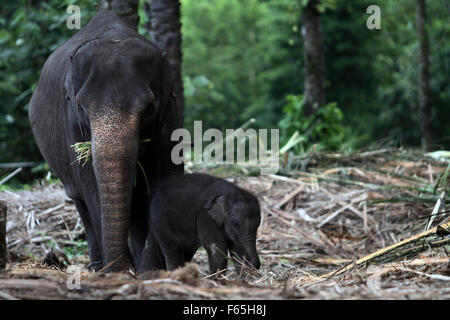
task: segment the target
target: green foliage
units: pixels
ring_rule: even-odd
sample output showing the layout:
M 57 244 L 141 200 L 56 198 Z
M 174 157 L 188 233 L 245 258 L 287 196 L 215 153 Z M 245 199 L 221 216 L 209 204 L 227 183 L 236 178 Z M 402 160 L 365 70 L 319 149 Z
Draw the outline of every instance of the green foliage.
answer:
M 383 47 L 381 33 L 368 30 L 366 26 L 366 20 L 369 16 L 365 13 L 368 6 L 373 3 L 369 0 L 353 1 L 338 1 L 334 10 L 329 10 L 322 16 L 323 36 L 325 51 L 325 85 L 326 101 L 337 101 L 345 116 L 343 124 L 355 139 L 356 144 L 360 147 L 368 143 L 372 138 L 369 132 L 377 131 L 378 127 L 376 121 L 381 105 L 378 95 L 377 88 L 380 78 L 376 76 L 374 61 L 378 53 L 377 48 Z M 386 27 L 383 23 L 381 27 Z
M 69 246 L 64 246 L 62 249 L 64 253 L 65 253 L 69 260 L 72 260 L 77 257 L 82 257 L 87 255 L 88 253 L 88 248 L 87 241 L 85 240 L 78 240 L 75 245 Z
M 249 0 L 245 1 L 233 0 L 182 0 L 183 66 L 184 83 L 186 92 L 185 126 L 191 130 L 194 120 L 202 120 L 204 127 L 227 128 L 235 128 L 251 118 L 255 118 L 260 126 L 273 127 L 279 119 L 284 98 L 287 94 L 297 91 L 301 84 L 301 50 L 298 24 L 300 11 L 297 3 L 290 0 L 275 0 L 267 1 Z
M 415 21 L 415 1 L 382 0 L 377 3 L 382 11 L 381 30 L 370 30 L 365 27 L 368 15 L 364 14 L 367 7 L 374 3 L 369 0 L 360 1 L 338 1 L 335 9 L 326 12 L 322 18 L 326 67 L 326 101 L 338 101 L 345 116 L 344 121 L 345 127 L 353 132 L 351 136 L 359 148 L 374 140 L 387 139 L 406 145 L 419 146 L 421 137 L 419 121 L 418 96 L 418 39 Z M 450 71 L 450 44 L 447 40 L 450 35 L 448 20 L 449 9 L 448 0 L 427 1 L 428 25 L 430 48 L 430 58 L 432 123 L 435 148 L 447 148 L 450 144 L 450 128 L 447 124 L 450 119 L 448 109 L 450 102 L 448 75 Z
M 344 137 L 343 116 L 342 111 L 338 108 L 337 103 L 330 103 L 322 107 L 315 113 L 309 116 L 304 116 L 304 108 L 305 100 L 303 95 L 290 95 L 286 97 L 287 103 L 283 110 L 284 116 L 279 125 L 282 135 L 282 144 L 287 143 L 292 136 L 297 132 L 303 137 L 302 141 L 294 150 L 303 152 L 308 149 L 314 144 L 318 144 L 323 148 L 331 150 L 338 150 L 342 145 L 344 141 Z
M 317 5 L 321 14 L 325 59 L 325 101 L 337 101 L 340 108 L 332 104 L 326 106 L 312 119 L 306 119 L 301 112 L 301 96 L 290 96 L 283 113 L 286 96 L 303 91 L 303 57 L 301 31 L 301 10 L 309 0 L 182 0 L 183 70 L 186 100 L 185 126 L 192 130 L 193 120 L 203 120 L 204 128 L 236 128 L 251 118 L 255 118 L 258 126 L 266 128 L 281 126 L 285 143 L 297 130 L 304 139 L 304 147 L 318 142 L 323 148 L 338 149 L 343 142 L 360 147 L 379 139 L 386 138 L 408 145 L 420 145 L 418 97 L 418 39 L 416 30 L 414 1 L 408 0 L 351 1 L 321 0 Z M 95 13 L 97 9 L 96 0 L 49 0 L 43 1 L 3 0 L 0 9 L 0 162 L 42 160 L 32 137 L 27 114 L 29 101 L 36 86 L 40 71 L 47 57 L 60 45 L 78 31 L 66 28 L 67 4 L 80 5 L 83 27 Z M 450 103 L 450 25 L 448 21 L 450 6 L 447 0 L 427 1 L 431 77 L 430 90 L 434 149 L 448 149 L 450 145 L 449 107 Z M 366 28 L 367 7 L 373 4 L 380 5 L 382 12 L 381 30 L 370 30 Z M 148 19 L 143 9 L 145 0 L 140 0 L 140 19 L 139 32 L 148 37 L 146 26 Z
M 27 190 L 34 188 L 42 183 L 42 180 L 29 180 L 29 182 L 24 183 L 17 179 L 13 178 L 5 184 L 0 185 L 0 192 L 6 190 L 14 191 Z M 39 179 L 45 179 L 45 184 L 59 184 L 61 180 L 53 178 L 50 173 L 50 169 L 47 163 L 43 163 L 31 169 L 32 173 L 43 173 Z M 7 172 L 0 180 L 5 177 L 12 172 Z
M 320 13 L 324 13 L 327 9 L 334 9 L 336 6 L 338 0 L 320 0 L 317 4 L 317 9 Z M 302 4 L 303 7 L 305 7 L 312 1 L 310 0 L 302 0 L 301 4 Z
M 74 149 L 74 151 L 77 156 L 77 157 L 76 161 L 83 166 L 90 160 L 91 156 L 91 141 L 88 141 L 84 142 L 78 142 L 70 146 Z
M 2 191 L 9 190 L 7 191 L 21 190 L 25 190 L 30 189 L 30 185 L 28 184 L 23 184 L 15 180 L 10 180 L 12 181 L 7 184 L 0 185 L 0 192 Z
M 0 9 L 0 162 L 35 160 L 40 160 L 41 158 L 33 139 L 28 118 L 28 103 L 36 87 L 40 71 L 47 57 L 59 46 L 73 35 L 78 30 L 69 30 L 66 26 L 66 20 L 69 15 L 66 12 L 68 4 L 77 4 L 81 10 L 82 26 L 88 22 L 96 10 L 93 0 L 82 0 L 78 1 L 68 0 L 63 1 L 57 0 L 51 0 L 39 3 L 23 0 L 15 1 L 3 0 Z
M 138 12 L 139 18 L 138 32 L 142 35 L 148 38 L 149 38 L 147 25 L 148 21 L 148 17 L 146 13 L 145 12 L 144 7 L 147 0 L 139 0 Z
M 185 124 L 191 129 L 195 120 L 201 120 L 205 123 L 212 125 L 214 123 L 226 123 L 227 117 L 225 112 L 207 112 L 214 105 L 225 105 L 227 100 L 223 94 L 217 89 L 215 84 L 204 75 L 199 75 L 192 78 L 187 74 L 184 78 L 184 90 L 185 98 L 188 102 L 185 112 Z

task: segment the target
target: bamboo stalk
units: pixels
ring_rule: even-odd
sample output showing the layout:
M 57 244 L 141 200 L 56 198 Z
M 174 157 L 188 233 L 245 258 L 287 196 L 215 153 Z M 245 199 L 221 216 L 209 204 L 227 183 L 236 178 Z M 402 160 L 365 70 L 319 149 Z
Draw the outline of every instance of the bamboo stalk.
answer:
M 297 196 L 302 190 L 303 192 L 304 187 L 303 185 L 301 186 L 292 192 L 290 193 L 286 196 L 278 203 L 274 206 L 275 209 L 279 209 L 287 203 L 293 198 Z
M 334 271 L 327 274 L 321 276 L 321 278 L 330 278 L 331 276 L 341 274 L 351 269 L 352 268 L 368 262 L 387 253 L 392 251 L 405 245 L 419 240 L 425 237 L 436 233 L 437 227 L 429 230 L 421 233 L 387 247 L 383 248 L 358 260 L 353 264 L 347 266 L 337 271 Z M 450 223 L 445 224 L 439 226 L 445 229 L 450 229 Z
M 300 176 L 304 176 L 318 179 L 318 180 L 326 182 L 332 182 L 353 185 L 374 190 L 382 190 L 395 189 L 410 190 L 420 192 L 429 193 L 433 193 L 433 189 L 432 191 L 431 188 L 417 187 L 408 186 L 386 185 L 381 185 L 370 183 L 368 183 L 346 179 L 339 178 L 328 176 L 322 175 L 324 174 L 319 175 L 305 172 L 297 172 Z
M 445 191 L 446 190 L 442 191 L 436 203 L 431 215 L 427 224 L 424 231 L 427 231 L 431 226 L 438 212 L 441 208 L 443 203 L 443 200 L 445 196 Z M 445 204 L 444 206 L 444 211 L 445 209 Z
M 307 239 L 311 242 L 315 244 L 319 247 L 330 250 L 332 252 L 336 251 L 332 244 L 328 243 L 323 243 L 324 239 L 317 239 L 310 235 L 300 228 L 293 224 L 288 221 L 279 214 L 280 210 L 271 210 L 272 215 L 280 220 L 280 221 L 294 229 L 295 231 L 303 237 Z
M 10 174 L 0 181 L 0 185 L 4 184 L 5 183 L 16 175 L 20 172 L 22 171 L 22 167 L 19 167 Z

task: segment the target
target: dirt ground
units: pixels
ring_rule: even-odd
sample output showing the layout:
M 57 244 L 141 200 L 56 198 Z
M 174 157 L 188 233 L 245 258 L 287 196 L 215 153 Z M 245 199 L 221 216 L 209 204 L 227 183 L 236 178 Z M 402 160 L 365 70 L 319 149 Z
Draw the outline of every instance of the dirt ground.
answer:
M 60 184 L 39 184 L 29 190 L 0 192 L 0 199 L 8 203 L 7 243 L 10 257 L 6 270 L 0 273 L 0 299 L 450 299 L 450 238 L 446 229 L 449 215 L 445 211 L 447 181 L 442 181 L 448 164 L 429 159 L 415 158 L 396 150 L 335 159 L 331 156 L 308 159 L 308 170 L 303 170 L 301 159 L 276 175 L 266 176 L 251 176 L 251 170 L 244 169 L 224 172 L 213 168 L 207 172 L 221 176 L 254 193 L 259 199 L 263 218 L 258 233 L 257 246 L 262 264 L 260 270 L 251 270 L 241 275 L 236 274 L 233 266 L 213 277 L 208 276 L 207 254 L 202 248 L 197 252 L 192 263 L 172 272 L 163 272 L 142 279 L 132 272 L 113 274 L 88 272 L 84 267 L 88 263 L 83 227 L 74 206 L 66 197 Z M 60 268 L 41 264 L 49 251 L 56 253 L 65 264 Z M 439 198 L 443 202 L 437 210 L 442 213 L 429 220 Z M 413 235 L 419 235 L 418 240 L 408 241 Z M 429 232 L 422 236 L 429 223 Z

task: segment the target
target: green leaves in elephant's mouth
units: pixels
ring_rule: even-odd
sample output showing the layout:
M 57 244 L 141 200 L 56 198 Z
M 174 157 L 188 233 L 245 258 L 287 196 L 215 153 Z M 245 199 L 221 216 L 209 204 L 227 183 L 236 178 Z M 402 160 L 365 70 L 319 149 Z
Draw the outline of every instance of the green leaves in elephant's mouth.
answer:
M 77 157 L 75 161 L 72 164 L 76 162 L 76 161 L 83 166 L 90 160 L 91 156 L 91 141 L 86 141 L 88 142 L 78 142 L 70 146 L 71 147 L 73 148 L 75 153 Z
M 82 166 L 83 166 L 88 162 L 90 161 L 92 156 L 91 147 L 91 141 L 88 141 L 84 142 L 78 142 L 70 146 L 71 147 L 73 148 L 75 153 L 77 157 L 75 161 L 71 162 L 73 164 L 78 161 L 78 163 Z M 150 193 L 150 189 L 147 177 L 144 169 L 142 165 L 138 160 L 137 163 L 142 172 L 146 184 L 147 190 L 147 192 Z M 147 143 L 151 141 L 150 137 L 149 139 L 144 139 L 140 140 L 140 143 Z M 136 178 L 135 176 L 134 182 L 134 186 L 136 186 Z

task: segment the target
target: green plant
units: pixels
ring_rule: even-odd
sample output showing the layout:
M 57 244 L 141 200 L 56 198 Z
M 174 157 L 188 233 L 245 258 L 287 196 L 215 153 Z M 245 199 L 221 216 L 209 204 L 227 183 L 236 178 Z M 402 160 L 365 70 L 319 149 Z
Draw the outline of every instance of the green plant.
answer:
M 87 240 L 78 240 L 76 244 L 71 246 L 64 246 L 62 249 L 70 261 L 76 257 L 85 256 L 88 252 Z
M 298 143 L 294 148 L 295 152 L 304 152 L 310 148 L 313 144 L 319 144 L 320 147 L 331 150 L 337 150 L 343 145 L 344 137 L 343 114 L 335 102 L 326 105 L 320 108 L 313 114 L 309 116 L 304 116 L 304 106 L 305 100 L 303 95 L 289 95 L 286 97 L 287 103 L 283 109 L 284 118 L 278 123 L 281 130 L 281 136 L 282 144 L 287 144 L 294 140 L 293 138 L 294 134 Z
M 26 254 L 29 258 L 33 260 L 34 259 L 36 258 L 35 255 L 31 250 L 32 249 L 29 249 Z
M 316 6 L 317 10 L 321 13 L 324 13 L 327 9 L 331 9 L 331 10 L 335 9 L 337 4 L 337 0 L 322 0 L 318 2 L 317 2 Z M 303 7 L 305 7 L 309 4 L 311 0 L 302 0 L 302 2 L 301 3 Z
M 85 142 L 78 142 L 70 146 L 71 147 L 73 148 L 77 156 L 76 160 L 71 164 L 73 164 L 77 162 L 82 166 L 83 166 L 88 162 L 91 160 L 92 154 L 91 147 L 91 143 L 92 142 L 89 141 Z M 142 172 L 146 184 L 147 190 L 147 192 L 150 193 L 150 189 L 148 180 L 144 169 L 142 165 L 138 160 L 137 163 Z M 140 143 L 147 143 L 151 141 L 151 139 L 147 138 L 149 139 L 144 139 L 140 140 Z
M 66 25 L 68 4 L 77 4 L 81 9 L 82 27 L 86 24 L 95 13 L 96 9 L 94 0 L 63 0 L 33 1 L 19 0 L 15 1 L 4 0 L 0 7 L 0 158 L 0 162 L 23 161 L 40 161 L 41 157 L 32 135 L 28 117 L 29 102 L 36 87 L 40 72 L 47 57 L 58 47 L 79 30 L 69 30 Z

